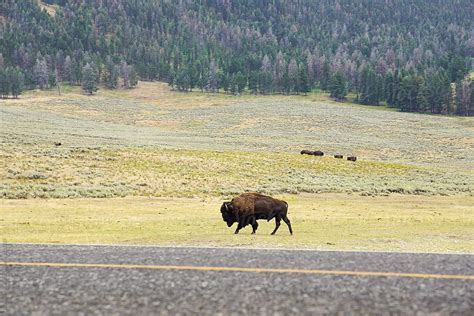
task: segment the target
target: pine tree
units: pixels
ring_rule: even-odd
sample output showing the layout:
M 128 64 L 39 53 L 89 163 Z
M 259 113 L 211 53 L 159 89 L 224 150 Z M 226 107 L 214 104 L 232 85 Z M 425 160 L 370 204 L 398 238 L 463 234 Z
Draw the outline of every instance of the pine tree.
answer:
M 49 72 L 48 66 L 45 59 L 41 58 L 42 59 L 37 59 L 34 68 L 34 72 L 36 80 L 36 84 L 41 88 L 39 89 L 48 88 Z
M 235 77 L 235 83 L 237 87 L 237 93 L 242 93 L 247 85 L 247 78 L 240 72 L 238 72 Z
M 410 112 L 414 112 L 423 111 L 427 105 L 426 90 L 423 86 L 425 85 L 423 78 L 419 76 L 413 75 L 408 75 L 403 77 L 399 93 L 397 97 L 397 104 L 399 108 L 403 111 Z
M 97 84 L 96 75 L 93 68 L 92 67 L 88 62 L 83 68 L 82 75 L 82 87 L 84 91 L 90 95 L 91 95 L 98 90 Z
M 327 91 L 330 84 L 331 75 L 330 72 L 330 66 L 328 61 L 326 60 L 323 65 L 321 73 L 320 84 L 320 89 Z
M 228 80 L 228 91 L 233 95 L 237 94 L 238 88 L 236 79 L 235 75 L 231 75 Z
M 288 66 L 288 89 L 290 93 L 296 93 L 298 92 L 299 82 L 299 68 L 297 63 L 295 59 L 293 57 L 290 62 Z
M 214 60 L 211 60 L 211 62 L 209 66 L 208 77 L 207 81 L 206 90 L 214 93 L 218 91 L 219 86 L 218 77 L 218 67 Z
M 304 94 L 304 95 L 308 95 L 306 94 L 311 91 L 310 86 L 309 78 L 307 68 L 303 66 L 301 68 L 300 66 L 299 79 L 299 84 L 298 91 Z
M 465 79 L 456 83 L 456 114 L 459 115 L 468 116 L 471 114 L 469 113 L 471 106 L 471 98 L 472 100 L 471 92 L 472 94 L 471 88 L 472 84 L 470 79 Z
M 265 94 L 267 94 L 271 92 L 272 82 L 272 66 L 269 58 L 266 54 L 262 60 L 262 64 L 260 69 L 259 78 L 259 87 L 260 93 Z
M 176 76 L 175 82 L 176 88 L 180 91 L 189 91 L 190 89 L 190 76 L 188 68 L 182 67 L 184 68 L 179 69 Z
M 279 51 L 275 59 L 275 70 L 273 76 L 273 84 L 277 90 L 281 91 L 285 91 L 286 89 L 286 81 L 284 77 L 287 76 L 287 68 L 286 61 L 285 61 L 283 53 Z
M 51 87 L 55 87 L 57 84 L 58 83 L 57 72 L 56 70 L 52 71 L 51 71 L 48 76 L 48 86 Z
M 451 88 L 448 75 L 445 71 L 439 71 L 433 74 L 429 74 L 427 78 L 427 101 L 431 108 L 431 113 L 441 114 L 446 113 L 450 103 L 451 99 Z
M 379 81 L 374 71 L 371 67 L 366 66 L 362 71 L 362 73 L 360 76 L 359 89 L 358 87 L 359 95 L 359 101 L 361 104 L 372 105 L 378 105 L 380 98 L 380 88 Z
M 417 95 L 418 112 L 429 112 L 429 107 L 427 95 L 428 95 L 428 91 L 425 80 L 421 77 L 420 78 L 420 84 L 418 88 Z
M 6 69 L 2 68 L 0 68 L 0 96 L 3 98 L 7 98 L 10 94 L 11 88 L 11 84 L 9 79 L 7 73 Z
M 73 79 L 73 72 L 74 72 L 73 68 L 73 64 L 70 56 L 68 54 L 65 59 L 63 69 L 63 80 L 72 84 L 74 80 Z
M 220 88 L 222 88 L 226 94 L 227 93 L 231 90 L 231 82 L 232 76 L 225 72 L 219 71 L 218 74 L 218 80 Z
M 385 75 L 384 84 L 384 97 L 386 101 L 389 106 L 393 106 L 394 105 L 395 97 L 395 84 L 394 75 L 392 71 L 388 71 Z
M 18 96 L 22 93 L 24 86 L 24 79 L 23 75 L 19 69 L 15 67 L 16 68 L 11 68 L 7 69 L 7 76 L 10 83 L 10 87 L 11 93 L 14 98 L 18 98 Z
M 463 59 L 459 56 L 452 56 L 451 59 L 448 64 L 448 71 L 449 77 L 451 82 L 455 82 L 463 79 L 464 77 L 467 73 L 467 68 L 465 63 Z
M 257 94 L 258 90 L 259 76 L 259 72 L 257 71 L 252 71 L 249 76 L 248 81 L 248 86 L 249 90 L 254 94 Z
M 330 96 L 335 98 L 338 100 L 343 100 L 347 94 L 347 85 L 346 80 L 343 75 L 342 72 L 338 71 L 333 77 L 330 84 L 329 88 L 330 92 Z
M 102 80 L 107 89 L 115 89 L 118 87 L 119 71 L 118 67 L 114 64 L 112 58 L 109 56 L 107 56 L 105 64 L 105 68 L 102 74 Z
M 397 96 L 397 100 L 396 103 L 397 107 L 401 109 L 403 111 L 405 111 L 409 112 L 412 107 L 413 99 L 414 99 L 412 95 L 412 80 L 411 76 L 406 76 L 402 78 L 402 79 L 400 87 L 400 90 Z
M 127 89 L 130 88 L 130 69 L 126 61 L 123 61 L 121 67 L 120 72 L 121 70 L 121 74 L 123 81 L 123 87 Z M 175 79 L 176 81 L 176 78 Z
M 136 71 L 134 66 L 132 65 L 129 66 L 130 83 L 130 87 L 132 88 L 137 86 L 138 84 L 138 75 Z M 192 83 L 190 81 L 190 89 L 194 88 L 193 87 Z M 191 77 L 190 75 L 190 79 L 191 81 Z

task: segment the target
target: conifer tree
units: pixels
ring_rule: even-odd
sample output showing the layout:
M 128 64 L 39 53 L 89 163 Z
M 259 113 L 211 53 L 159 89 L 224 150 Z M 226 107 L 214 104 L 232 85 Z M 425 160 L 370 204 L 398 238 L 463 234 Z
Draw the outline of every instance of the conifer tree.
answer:
M 24 87 L 24 78 L 22 72 L 16 67 L 14 68 L 12 67 L 7 69 L 7 77 L 10 83 L 10 90 L 11 94 L 14 98 L 18 98 L 19 95 L 21 95 Z
M 82 87 L 84 91 L 90 95 L 91 95 L 98 90 L 97 84 L 96 75 L 93 68 L 92 67 L 88 62 L 83 68 L 82 75 Z
M 321 73 L 320 82 L 320 88 L 323 90 L 328 90 L 328 88 L 330 84 L 331 75 L 330 72 L 330 66 L 328 61 L 326 60 L 323 65 Z
M 125 60 L 124 62 L 123 60 L 121 67 L 121 74 L 123 81 L 123 87 L 127 89 L 130 88 L 130 68 Z
M 329 88 L 331 97 L 333 97 L 337 99 L 337 100 L 341 100 L 344 99 L 347 94 L 347 85 L 346 80 L 343 75 L 339 70 L 333 77 L 331 80 L 330 86 Z
M 130 82 L 130 87 L 132 88 L 137 86 L 138 84 L 138 75 L 136 71 L 134 66 L 132 65 L 129 66 Z M 193 86 L 191 82 L 190 83 L 190 88 L 191 90 Z M 189 76 L 190 78 L 191 80 L 191 76 Z
M 257 94 L 258 92 L 259 73 L 258 71 L 252 71 L 249 76 L 248 81 L 248 87 L 249 89 L 253 94 Z
M 268 94 L 271 90 L 272 82 L 272 66 L 269 58 L 268 55 L 265 55 L 262 61 L 262 64 L 260 69 L 259 78 L 259 85 L 260 93 L 264 94 Z
M 214 93 L 218 91 L 219 86 L 218 77 L 218 67 L 214 60 L 211 60 L 211 62 L 209 66 L 208 77 L 207 83 L 206 90 Z
M 38 58 L 34 67 L 34 72 L 36 80 L 36 84 L 41 88 L 39 89 L 48 88 L 49 72 L 48 66 L 45 59 L 43 58 L 40 59 Z
M 112 58 L 109 56 L 107 56 L 105 64 L 105 68 L 102 74 L 102 80 L 105 86 L 109 89 L 115 89 L 118 87 L 119 71 L 118 67 L 114 64 Z
M 7 98 L 10 94 L 11 88 L 11 84 L 9 79 L 7 73 L 6 69 L 2 68 L 0 68 L 0 96 L 3 98 Z
M 298 93 L 299 81 L 299 68 L 297 63 L 295 59 L 293 57 L 290 62 L 288 66 L 288 89 L 289 93 Z
M 306 94 L 311 91 L 310 86 L 309 78 L 307 68 L 303 66 L 301 68 L 300 66 L 299 79 L 299 84 L 298 91 L 304 94 L 304 95 L 308 95 Z
M 237 87 L 237 93 L 242 93 L 247 85 L 247 78 L 240 72 L 238 72 L 235 77 L 235 83 Z

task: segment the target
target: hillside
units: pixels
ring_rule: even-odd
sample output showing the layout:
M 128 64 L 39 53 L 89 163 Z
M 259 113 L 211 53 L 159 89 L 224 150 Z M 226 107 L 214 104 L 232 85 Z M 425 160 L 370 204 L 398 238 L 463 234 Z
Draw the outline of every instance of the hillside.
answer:
M 227 196 L 249 190 L 272 194 L 323 193 L 355 193 L 365 195 L 386 195 L 396 193 L 423 195 L 471 195 L 474 189 L 473 158 L 474 127 L 472 118 L 460 118 L 404 113 L 329 102 L 326 95 L 314 94 L 307 96 L 231 96 L 223 94 L 182 93 L 170 91 L 166 84 L 145 82 L 133 90 L 101 90 L 93 97 L 83 95 L 78 87 L 64 87 L 61 97 L 52 91 L 30 91 L 21 99 L 1 103 L 0 138 L 4 140 L 0 154 L 7 167 L 0 172 L 0 198 L 61 198 L 126 196 L 203 197 Z M 325 151 L 325 157 L 300 155 L 301 149 L 319 149 Z M 359 158 L 356 163 L 333 158 L 333 154 L 355 155 Z
M 334 98 L 342 100 L 352 91 L 359 103 L 376 105 L 385 103 L 403 111 L 466 115 L 473 115 L 473 85 L 467 75 L 471 69 L 474 55 L 473 2 L 468 0 L 435 0 L 339 1 L 325 0 L 275 1 L 265 2 L 252 0 L 238 1 L 214 0 L 190 1 L 145 0 L 129 1 L 106 0 L 80 1 L 49 0 L 45 1 L 12 1 L 1 9 L 8 23 L 1 28 L 0 67 L 18 67 L 21 75 L 11 70 L 6 75 L 22 81 L 27 88 L 54 86 L 58 81 L 81 84 L 84 67 L 89 64 L 98 80 L 109 88 L 117 88 L 120 76 L 127 79 L 136 72 L 141 79 L 165 81 L 177 90 L 186 91 L 196 89 L 214 92 L 220 90 L 236 95 L 245 90 L 262 94 L 304 94 L 313 89 L 328 90 Z M 454 92 L 450 84 L 456 82 Z

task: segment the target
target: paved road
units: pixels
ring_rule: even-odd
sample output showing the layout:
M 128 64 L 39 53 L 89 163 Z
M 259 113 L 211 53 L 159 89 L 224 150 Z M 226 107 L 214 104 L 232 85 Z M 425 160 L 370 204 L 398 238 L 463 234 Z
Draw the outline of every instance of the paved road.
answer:
M 113 246 L 23 245 L 1 244 L 0 249 L 0 314 L 14 315 L 49 314 L 173 314 L 254 314 L 271 315 L 340 313 L 359 314 L 440 314 L 474 315 L 474 255 L 462 255 L 338 252 L 232 249 L 140 247 Z M 49 263 L 42 266 L 36 263 Z

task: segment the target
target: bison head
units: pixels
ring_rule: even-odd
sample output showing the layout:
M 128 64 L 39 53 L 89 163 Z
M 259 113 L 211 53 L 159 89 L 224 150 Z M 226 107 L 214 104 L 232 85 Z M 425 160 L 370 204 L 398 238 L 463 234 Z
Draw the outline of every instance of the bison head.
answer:
M 223 220 L 227 223 L 228 227 L 231 227 L 234 222 L 236 222 L 236 219 L 234 214 L 233 213 L 233 207 L 231 202 L 224 202 L 222 205 L 220 210 L 222 215 Z

